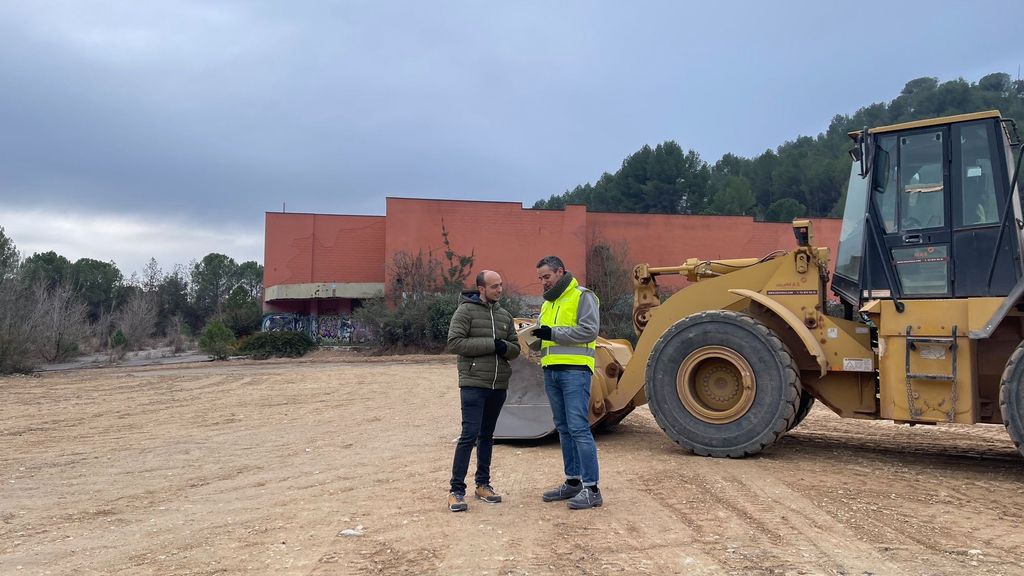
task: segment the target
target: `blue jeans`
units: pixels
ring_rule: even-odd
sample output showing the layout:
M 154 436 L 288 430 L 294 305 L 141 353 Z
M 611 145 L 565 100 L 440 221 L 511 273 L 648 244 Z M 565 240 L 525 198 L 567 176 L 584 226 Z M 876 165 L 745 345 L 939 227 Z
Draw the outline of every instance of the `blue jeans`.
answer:
M 462 431 L 457 443 L 454 457 L 450 487 L 451 492 L 465 494 L 466 490 L 465 477 L 468 471 L 470 457 L 475 444 L 477 451 L 477 466 L 475 481 L 477 485 L 490 485 L 490 468 L 493 445 L 493 436 L 497 420 L 507 395 L 507 391 L 474 387 L 460 387 L 462 422 Z
M 584 486 L 592 486 L 598 483 L 599 475 L 596 445 L 591 432 L 588 418 L 590 398 L 590 388 L 592 375 L 589 371 L 544 369 L 545 386 L 552 412 L 555 426 L 559 434 L 566 479 L 581 479 Z

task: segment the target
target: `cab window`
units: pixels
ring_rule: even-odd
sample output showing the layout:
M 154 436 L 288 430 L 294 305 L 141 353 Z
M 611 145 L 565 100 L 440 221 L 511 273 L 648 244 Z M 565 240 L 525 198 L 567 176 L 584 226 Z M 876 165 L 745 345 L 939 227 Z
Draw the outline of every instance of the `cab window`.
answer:
M 991 152 L 991 132 L 986 124 L 963 125 L 960 130 L 961 200 L 959 226 L 977 226 L 994 224 L 999 221 L 997 200 Z
M 892 250 L 892 255 L 904 294 L 908 296 L 924 296 L 945 294 L 949 292 L 948 257 L 948 246 L 944 245 L 896 248 Z
M 885 136 L 880 138 L 877 143 L 871 186 L 875 204 L 879 211 L 879 217 L 886 233 L 893 233 L 897 231 L 896 210 L 898 197 L 897 190 L 897 180 L 898 170 L 896 144 L 897 140 L 895 136 Z
M 900 231 L 906 231 L 945 226 L 943 151 L 942 131 L 900 136 Z
M 859 177 L 859 165 L 855 162 L 851 168 L 837 256 L 835 272 L 857 283 L 862 262 L 864 238 L 865 219 L 864 215 L 866 207 L 868 183 L 867 179 Z

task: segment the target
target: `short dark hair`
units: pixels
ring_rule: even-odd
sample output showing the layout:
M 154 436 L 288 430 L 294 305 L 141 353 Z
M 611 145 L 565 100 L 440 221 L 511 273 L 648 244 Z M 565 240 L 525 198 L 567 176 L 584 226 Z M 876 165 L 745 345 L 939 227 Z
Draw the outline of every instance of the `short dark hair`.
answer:
M 563 261 L 559 257 L 551 255 L 553 256 L 546 256 L 539 260 L 535 268 L 539 268 L 543 266 L 548 266 L 553 272 L 559 268 L 565 269 Z
M 480 271 L 476 277 L 476 286 L 481 287 L 485 287 L 486 285 L 485 276 L 486 270 L 482 270 L 484 271 Z

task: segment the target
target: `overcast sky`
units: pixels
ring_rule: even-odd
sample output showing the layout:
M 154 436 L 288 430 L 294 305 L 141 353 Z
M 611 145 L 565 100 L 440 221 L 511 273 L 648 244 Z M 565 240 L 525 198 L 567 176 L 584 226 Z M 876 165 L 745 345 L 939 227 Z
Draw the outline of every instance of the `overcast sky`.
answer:
M 1024 23 L 1024 1 L 711 2 L 461 2 L 313 1 L 305 2 L 0 0 L 0 223 L 25 256 L 52 249 L 72 260 L 83 257 L 115 261 L 127 276 L 154 256 L 166 270 L 213 252 L 262 263 L 264 211 L 383 214 L 386 196 L 514 201 L 526 205 L 616 171 L 624 158 L 644 145 L 673 140 L 712 163 L 728 152 L 750 157 L 798 136 L 823 132 L 832 116 L 896 97 L 906 81 L 923 76 L 974 81 L 991 71 L 1016 74 L 1024 59 L 1019 37 L 1007 37 Z

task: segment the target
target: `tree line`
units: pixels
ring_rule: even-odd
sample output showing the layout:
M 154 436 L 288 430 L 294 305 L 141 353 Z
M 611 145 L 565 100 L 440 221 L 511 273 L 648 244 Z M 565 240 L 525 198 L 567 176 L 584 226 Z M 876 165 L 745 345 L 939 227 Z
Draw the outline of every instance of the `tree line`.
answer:
M 106 352 L 115 360 L 129 351 L 143 348 L 162 341 L 178 352 L 210 322 L 222 322 L 235 336 L 245 336 L 258 330 L 262 319 L 261 299 L 263 266 L 253 261 L 239 263 L 224 254 L 211 253 L 186 267 L 179 264 L 165 272 L 152 257 L 140 277 L 134 273 L 127 279 L 114 263 L 85 258 L 73 261 L 53 251 L 37 253 L 23 259 L 13 241 L 0 226 L 0 372 L 29 371 L 42 362 L 61 362 L 82 353 Z
M 875 103 L 861 108 L 851 115 L 835 114 L 826 130 L 814 137 L 802 136 L 748 159 L 728 152 L 713 164 L 708 164 L 692 149 L 685 151 L 673 140 L 651 147 L 646 145 L 626 158 L 615 174 L 605 173 L 593 184 L 587 183 L 535 203 L 534 209 L 561 209 L 568 204 L 583 204 L 593 211 L 642 213 L 732 215 L 749 215 L 758 220 L 784 222 L 798 216 L 823 217 L 841 217 L 850 167 L 848 133 L 867 127 L 881 126 L 942 116 L 998 109 L 1004 116 L 1019 120 L 1024 131 L 1024 80 L 1012 80 L 1007 73 L 992 73 L 975 82 L 958 79 L 940 83 L 936 77 L 922 77 L 907 82 L 898 96 L 889 102 Z

